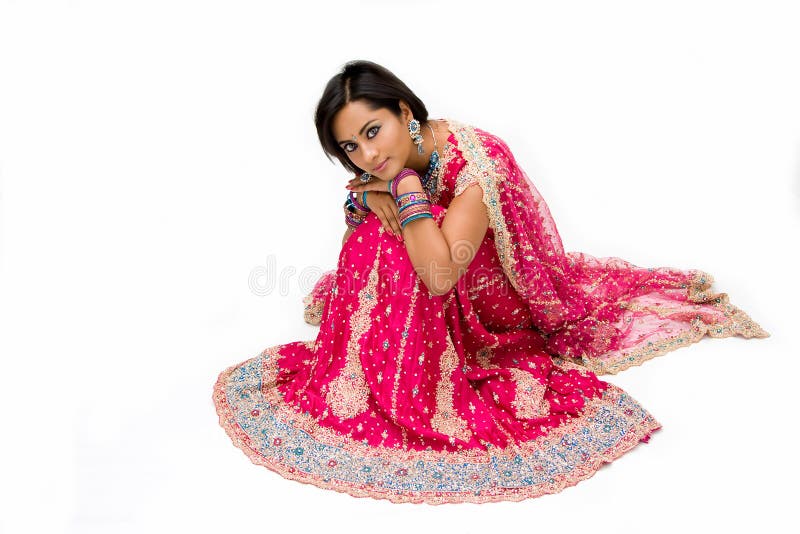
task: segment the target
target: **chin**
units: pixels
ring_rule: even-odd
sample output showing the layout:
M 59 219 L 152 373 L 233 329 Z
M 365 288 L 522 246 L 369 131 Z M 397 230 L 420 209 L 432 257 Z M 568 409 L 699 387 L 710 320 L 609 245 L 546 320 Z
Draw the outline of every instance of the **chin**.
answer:
M 376 174 L 372 175 L 376 177 L 379 179 L 384 181 L 388 181 L 394 176 L 398 173 L 396 172 L 392 173 L 391 166 L 387 164 L 387 167 L 378 174 Z

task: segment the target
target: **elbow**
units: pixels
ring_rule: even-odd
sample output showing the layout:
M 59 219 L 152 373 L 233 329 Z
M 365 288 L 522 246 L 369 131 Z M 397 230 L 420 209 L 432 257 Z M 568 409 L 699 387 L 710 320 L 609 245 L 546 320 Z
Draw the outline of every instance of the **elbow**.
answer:
M 451 292 L 456 285 L 458 280 L 465 272 L 465 268 L 460 268 L 451 262 L 447 262 L 443 260 L 428 263 L 428 268 L 418 267 L 415 269 L 431 295 L 436 296 L 444 296 Z
M 441 292 L 437 291 L 433 291 L 429 289 L 430 294 L 433 296 L 442 296 L 446 295 L 451 291 L 449 290 Z
M 427 288 L 430 294 L 434 296 L 443 296 L 448 294 L 452 290 L 455 285 L 452 281 L 448 280 L 436 280 L 424 279 L 423 281 Z

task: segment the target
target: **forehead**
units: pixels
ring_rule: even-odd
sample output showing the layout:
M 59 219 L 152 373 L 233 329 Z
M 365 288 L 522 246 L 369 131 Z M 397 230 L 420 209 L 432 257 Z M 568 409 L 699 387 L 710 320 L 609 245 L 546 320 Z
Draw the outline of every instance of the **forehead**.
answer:
M 332 123 L 332 128 L 334 136 L 339 140 L 350 139 L 351 137 L 359 135 L 359 132 L 364 125 L 370 121 L 375 119 L 384 120 L 393 114 L 387 109 L 381 108 L 373 111 L 368 104 L 362 101 L 353 101 L 345 105 L 334 117 Z

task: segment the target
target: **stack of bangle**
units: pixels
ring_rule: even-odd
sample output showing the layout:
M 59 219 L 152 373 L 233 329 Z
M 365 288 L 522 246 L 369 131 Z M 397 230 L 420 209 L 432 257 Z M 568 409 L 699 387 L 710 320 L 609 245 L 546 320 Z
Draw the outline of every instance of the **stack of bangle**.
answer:
M 399 212 L 399 217 L 401 228 L 405 228 L 406 224 L 414 220 L 424 218 L 433 218 L 430 207 L 431 203 L 425 192 L 419 191 L 400 194 L 395 199 Z
M 362 193 L 350 192 L 347 197 L 343 207 L 344 211 L 346 224 L 352 228 L 358 227 L 364 220 L 371 210 L 368 207 L 366 203 L 366 195 L 367 191 L 362 192 Z
M 397 190 L 400 183 L 404 178 L 411 176 L 417 176 L 419 179 L 419 176 L 413 169 L 405 168 L 396 176 L 389 182 L 388 186 L 388 190 L 393 198 L 397 198 L 398 194 Z
M 433 218 L 431 211 L 431 203 L 426 191 L 416 191 L 398 195 L 397 188 L 402 179 L 412 176 L 419 176 L 413 169 L 405 169 L 390 181 L 388 188 L 398 207 L 399 217 L 401 228 L 405 228 L 408 223 L 414 220 L 424 218 Z M 354 192 L 349 193 L 343 206 L 346 224 L 352 228 L 358 227 L 366 218 L 371 211 L 366 202 L 366 191 L 360 193 Z

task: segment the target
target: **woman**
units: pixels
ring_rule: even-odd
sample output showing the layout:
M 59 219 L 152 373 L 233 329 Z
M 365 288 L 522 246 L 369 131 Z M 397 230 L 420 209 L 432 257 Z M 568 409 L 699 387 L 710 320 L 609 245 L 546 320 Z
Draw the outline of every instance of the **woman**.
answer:
M 252 461 L 292 479 L 351 494 L 407 502 L 443 503 L 518 500 L 557 492 L 584 479 L 651 436 L 661 425 L 625 391 L 597 378 L 597 374 L 612 374 L 704 337 L 768 337 L 768 333 L 728 301 L 727 294 L 711 292 L 712 277 L 702 271 L 639 267 L 618 259 L 565 251 L 546 204 L 500 137 L 456 121 L 430 120 L 422 101 L 387 69 L 370 62 L 355 60 L 330 80 L 317 106 L 316 127 L 323 149 L 357 176 L 349 182 L 344 216 L 348 225 L 336 270 L 325 273 L 306 300 L 306 321 L 321 326 L 317 339 L 274 346 L 220 374 L 213 397 L 223 428 Z

